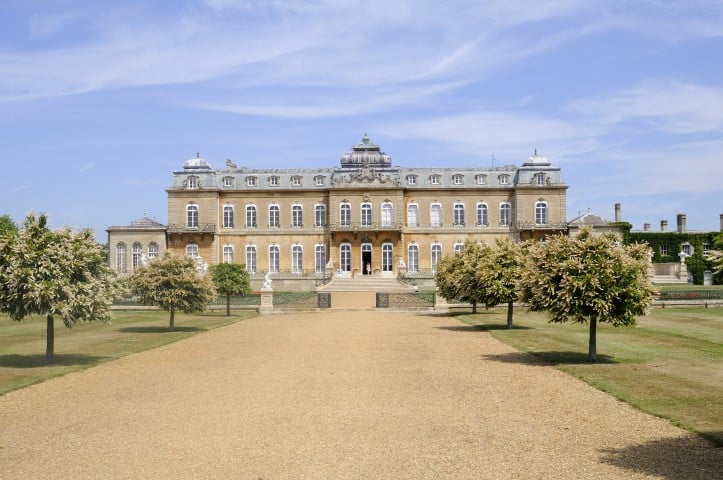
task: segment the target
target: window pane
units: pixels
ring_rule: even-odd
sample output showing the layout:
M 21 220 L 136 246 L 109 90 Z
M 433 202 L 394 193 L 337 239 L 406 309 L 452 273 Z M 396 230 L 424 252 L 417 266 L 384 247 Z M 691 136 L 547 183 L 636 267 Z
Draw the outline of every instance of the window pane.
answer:
M 415 203 L 408 206 L 407 217 L 407 222 L 408 226 L 414 227 L 419 226 L 418 213 L 418 207 Z
M 279 247 L 274 245 L 269 247 L 269 272 L 279 273 Z
M 279 227 L 280 223 L 279 216 L 279 206 L 277 205 L 271 205 L 269 208 L 269 226 L 272 227 Z

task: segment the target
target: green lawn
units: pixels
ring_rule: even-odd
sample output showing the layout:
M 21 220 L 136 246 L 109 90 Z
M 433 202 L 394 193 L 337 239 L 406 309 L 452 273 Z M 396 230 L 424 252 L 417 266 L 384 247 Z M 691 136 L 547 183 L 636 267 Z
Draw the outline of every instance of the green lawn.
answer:
M 46 344 L 45 319 L 39 317 L 16 322 L 0 314 L 0 394 L 71 372 L 91 367 L 102 362 L 176 341 L 204 331 L 257 315 L 255 311 L 234 311 L 228 318 L 223 312 L 196 314 L 176 314 L 174 333 L 168 330 L 168 312 L 158 311 L 115 311 L 112 323 L 93 322 L 77 325 L 70 329 L 65 328 L 61 321 L 55 320 L 55 365 L 45 365 L 45 350 Z
M 500 307 L 474 315 L 461 313 L 457 318 L 480 329 L 490 331 L 492 336 L 518 349 L 529 353 L 646 412 L 669 419 L 675 424 L 703 435 L 723 447 L 723 308 L 711 308 L 655 309 L 651 315 L 639 318 L 636 326 L 615 328 L 605 324 L 599 324 L 597 338 L 598 364 L 586 363 L 588 332 L 588 326 L 576 324 L 550 324 L 544 314 L 532 313 L 519 309 L 515 313 L 515 329 L 505 329 L 506 311 Z

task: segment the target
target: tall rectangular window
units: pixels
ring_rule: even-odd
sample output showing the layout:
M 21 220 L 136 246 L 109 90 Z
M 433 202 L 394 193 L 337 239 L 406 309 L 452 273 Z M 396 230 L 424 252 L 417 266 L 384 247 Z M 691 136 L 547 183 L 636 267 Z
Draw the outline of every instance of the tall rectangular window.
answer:
M 199 217 L 198 206 L 195 204 L 190 204 L 186 206 L 187 214 L 187 228 L 197 228 L 199 223 Z
M 343 271 L 350 272 L 351 270 L 351 244 L 346 242 L 340 245 L 340 267 Z
M 412 227 L 419 227 L 419 210 L 417 204 L 409 204 L 407 211 L 407 226 Z
M 441 258 L 442 252 L 442 248 L 440 244 L 433 244 L 431 250 L 431 267 L 433 272 L 436 272 L 436 267 L 438 263 Z
M 125 243 L 119 243 L 116 247 L 116 267 L 118 272 L 123 273 L 127 272 L 126 258 L 127 252 L 127 248 Z
M 454 225 L 459 226 L 465 226 L 465 219 L 464 204 L 460 203 L 454 203 Z
M 234 259 L 234 251 L 233 246 L 229 245 L 225 245 L 223 248 L 223 262 L 226 263 L 233 263 Z
M 323 274 L 325 270 L 326 262 L 326 250 L 324 245 L 315 245 L 315 272 L 318 273 Z
M 409 245 L 408 250 L 408 263 L 407 261 L 408 272 L 412 272 L 416 273 L 419 269 L 419 249 L 417 245 L 413 244 L 414 245 Z
M 386 202 L 382 204 L 382 226 L 388 227 L 393 225 L 393 207 L 390 202 Z
M 223 208 L 223 228 L 234 228 L 234 210 L 233 206 L 229 205 L 225 205 Z
M 505 202 L 500 204 L 500 225 L 507 226 L 511 225 L 511 205 Z
M 280 209 L 278 205 L 269 205 L 269 227 L 280 227 Z
M 303 266 L 302 247 L 299 245 L 294 245 L 292 248 L 292 273 L 297 275 L 303 273 Z
M 430 226 L 442 226 L 442 219 L 441 204 L 432 204 L 430 208 Z
M 135 242 L 132 247 L 132 266 L 133 270 L 134 270 L 141 266 L 141 259 L 143 251 L 141 243 Z
M 372 207 L 371 203 L 363 203 L 361 206 L 361 226 L 370 226 L 372 222 Z
M 293 205 L 292 208 L 292 226 L 295 227 L 302 227 L 303 225 L 302 210 L 302 206 L 300 205 Z
M 315 226 L 326 226 L 326 205 L 322 204 L 316 204 L 315 207 Z
M 256 273 L 257 259 L 256 253 L 257 255 L 256 247 L 253 245 L 248 245 L 246 248 L 246 268 L 247 272 L 252 273 Z
M 271 245 L 269 248 L 269 272 L 278 273 L 279 271 L 280 250 L 278 245 Z
M 351 222 L 351 205 L 347 203 L 342 203 L 340 206 L 340 226 L 350 226 Z
M 246 228 L 257 228 L 257 210 L 255 205 L 246 205 Z
M 483 226 L 488 225 L 488 209 L 487 204 L 483 203 L 477 203 L 477 226 Z
M 158 258 L 159 256 L 160 248 L 159 250 L 159 245 L 155 242 L 150 242 L 148 248 L 148 258 L 151 259 Z
M 538 225 L 547 225 L 547 203 L 543 201 L 539 201 L 535 203 L 535 223 Z

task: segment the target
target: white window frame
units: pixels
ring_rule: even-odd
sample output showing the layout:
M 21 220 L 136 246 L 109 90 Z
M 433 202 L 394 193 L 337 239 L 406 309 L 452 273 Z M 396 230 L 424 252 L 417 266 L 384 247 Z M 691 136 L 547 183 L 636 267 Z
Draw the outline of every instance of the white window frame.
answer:
M 349 272 L 351 271 L 351 256 L 352 254 L 351 243 L 347 242 L 342 242 L 340 245 L 340 268 L 342 271 Z
M 292 227 L 303 227 L 303 208 L 301 204 L 295 204 L 291 206 Z
M 188 178 L 187 176 L 186 187 L 189 189 L 197 189 L 199 185 L 198 177 L 194 176 L 189 176 Z
M 280 228 L 280 206 L 276 204 L 271 204 L 273 205 L 269 205 L 268 218 L 270 228 Z
M 535 202 L 535 225 L 548 225 L 548 203 L 543 200 L 539 200 Z
M 388 241 L 382 243 L 382 272 L 393 272 L 393 243 Z
M 454 246 L 454 250 L 455 254 L 458 254 L 462 252 L 464 248 L 464 244 L 461 242 L 457 242 Z
M 362 202 L 360 206 L 361 211 L 361 215 L 360 219 L 361 223 L 361 226 L 372 226 L 372 202 Z
M 316 244 L 315 247 L 315 272 L 318 274 L 322 274 L 325 272 L 326 260 L 326 246 L 323 244 Z
M 460 174 L 454 174 L 452 178 L 454 186 L 455 185 L 462 185 L 464 184 L 463 179 L 464 176 Z
M 270 245 L 268 251 L 269 260 L 269 264 L 268 271 L 272 273 L 278 273 L 280 264 L 280 247 L 277 245 Z
M 249 204 L 245 206 L 246 216 L 246 221 L 245 228 L 257 228 L 258 224 L 257 222 L 258 214 L 258 210 L 256 204 Z
M 291 251 L 292 255 L 292 274 L 298 275 L 303 274 L 303 248 L 301 244 L 292 245 Z
M 141 260 L 143 253 L 143 248 L 140 242 L 134 242 L 132 245 L 132 260 L 131 264 L 134 271 L 141 266 Z
M 291 182 L 292 186 L 297 187 L 302 186 L 302 176 L 295 175 L 297 176 L 291 176 Z
M 224 245 L 223 248 L 223 262 L 226 263 L 233 263 L 234 261 L 234 247 L 231 245 Z
M 340 226 L 351 226 L 351 204 L 348 202 L 342 202 L 340 205 Z
M 268 178 L 268 182 L 270 186 L 279 186 L 279 177 L 277 176 L 271 176 L 269 177 Z
M 465 207 L 464 203 L 460 202 L 455 202 L 453 209 L 453 222 L 454 226 L 465 226 Z
M 406 178 L 407 184 L 410 185 L 416 185 L 417 183 L 417 176 L 415 175 L 407 175 Z
M 229 176 L 227 176 L 223 178 L 223 183 L 224 187 L 233 187 L 234 185 L 234 178 Z
M 485 185 L 486 183 L 486 178 L 487 176 L 483 174 L 479 174 L 475 176 L 476 184 L 479 185 Z
M 476 208 L 477 226 L 489 226 L 488 217 L 488 213 L 489 211 L 487 203 L 483 202 L 478 202 Z
M 419 227 L 419 207 L 417 203 L 414 202 L 407 205 L 407 227 Z
M 381 206 L 381 224 L 385 227 L 389 227 L 393 226 L 393 220 L 394 216 L 393 211 L 393 206 L 392 202 L 388 201 L 384 201 Z
M 546 178 L 544 173 L 536 173 L 535 176 L 535 184 L 538 186 L 544 186 L 545 184 L 545 178 Z
M 257 177 L 255 176 L 250 176 L 246 177 L 246 186 L 249 187 L 256 187 L 257 185 Z
M 498 180 L 499 178 L 499 184 L 502 185 L 508 185 L 509 183 L 509 175 L 507 174 L 501 174 L 503 175 L 499 175 Z
M 510 226 L 512 222 L 512 207 L 510 202 L 501 202 L 499 207 L 500 221 L 500 226 Z
M 257 270 L 257 250 L 255 245 L 251 244 L 246 246 L 246 271 L 251 274 L 255 274 Z
M 417 273 L 419 270 L 419 246 L 416 244 L 408 244 L 408 256 L 407 267 L 409 273 Z
M 431 245 L 431 253 L 430 262 L 432 273 L 436 272 L 437 263 L 438 264 L 442 257 L 442 244 L 436 242 Z
M 222 224 L 223 228 L 234 228 L 234 205 L 224 205 L 222 209 Z
M 199 209 L 197 203 L 189 203 L 186 207 L 186 228 L 199 228 Z
M 150 259 L 154 259 L 159 257 L 160 253 L 160 247 L 158 243 L 154 242 L 150 242 L 148 246 L 148 258 Z
M 199 257 L 199 249 L 198 245 L 194 242 L 189 242 L 186 246 L 186 256 L 191 258 L 196 259 Z
M 316 186 L 324 186 L 325 178 L 323 175 L 318 175 L 314 177 L 314 181 Z
M 119 242 L 121 243 L 116 244 L 116 268 L 118 272 L 123 273 L 127 273 L 127 245 L 123 242 Z
M 322 203 L 317 203 L 315 206 L 315 226 L 322 227 L 326 225 L 326 204 Z
M 441 203 L 434 203 L 430 204 L 430 226 L 435 227 L 441 227 L 443 223 L 442 220 L 442 207 Z
M 429 178 L 431 186 L 432 185 L 440 185 L 440 175 L 434 174 L 436 175 L 431 175 Z

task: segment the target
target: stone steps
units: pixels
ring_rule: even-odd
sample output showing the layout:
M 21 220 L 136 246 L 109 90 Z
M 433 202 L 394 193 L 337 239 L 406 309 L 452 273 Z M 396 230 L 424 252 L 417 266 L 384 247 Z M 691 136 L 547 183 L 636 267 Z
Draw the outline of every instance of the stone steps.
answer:
M 317 288 L 317 291 L 326 292 L 378 292 L 397 293 L 412 292 L 418 289 L 414 286 L 405 285 L 393 277 L 363 276 L 359 277 L 335 277 L 327 284 Z

